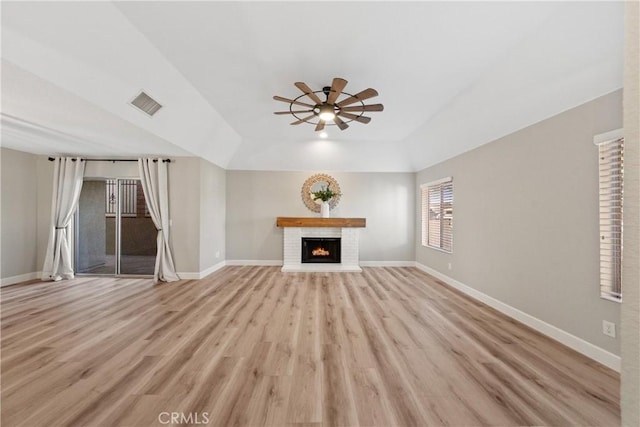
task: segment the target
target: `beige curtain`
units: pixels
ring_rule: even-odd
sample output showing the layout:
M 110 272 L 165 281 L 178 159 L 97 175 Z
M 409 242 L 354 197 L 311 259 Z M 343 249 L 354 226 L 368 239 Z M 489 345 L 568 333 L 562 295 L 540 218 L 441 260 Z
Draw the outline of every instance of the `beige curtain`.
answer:
M 157 238 L 157 253 L 154 274 L 154 282 L 164 281 L 167 282 L 181 280 L 176 273 L 170 243 L 169 213 L 168 202 L 168 170 L 167 163 L 160 159 L 144 159 L 140 158 L 138 161 L 140 177 L 147 205 L 152 219 L 158 231 Z
M 63 157 L 54 159 L 53 191 L 49 239 L 42 274 L 42 280 L 51 280 L 72 279 L 74 275 L 71 256 L 71 246 L 69 228 L 74 213 L 77 207 L 83 181 L 85 162 L 80 158 Z

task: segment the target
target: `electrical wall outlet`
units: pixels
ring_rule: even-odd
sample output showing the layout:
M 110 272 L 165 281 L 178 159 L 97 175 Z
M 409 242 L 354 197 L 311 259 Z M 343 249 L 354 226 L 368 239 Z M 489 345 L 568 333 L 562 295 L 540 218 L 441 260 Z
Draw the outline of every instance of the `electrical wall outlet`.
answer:
M 217 258 L 221 257 L 220 256 L 220 252 L 218 251 L 216 251 L 215 256 Z
M 452 263 L 448 263 L 448 269 L 451 270 L 452 270 Z
M 603 319 L 602 326 L 603 330 L 603 334 L 615 338 L 616 336 L 616 327 L 615 323 L 604 320 Z

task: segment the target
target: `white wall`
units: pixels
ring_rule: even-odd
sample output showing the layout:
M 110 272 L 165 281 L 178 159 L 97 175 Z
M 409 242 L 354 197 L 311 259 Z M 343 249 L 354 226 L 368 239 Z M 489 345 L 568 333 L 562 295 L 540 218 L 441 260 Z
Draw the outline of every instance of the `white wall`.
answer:
M 1 252 L 0 277 L 2 284 L 9 284 L 34 278 L 36 273 L 39 269 L 37 262 L 36 225 L 37 204 L 36 164 L 37 156 L 5 148 L 0 148 L 1 189 L 0 212 L 0 240 Z
M 622 92 L 617 91 L 417 173 L 416 186 L 447 176 L 454 176 L 454 220 L 453 253 L 448 254 L 420 245 L 420 210 L 416 209 L 416 261 L 425 265 L 499 301 L 582 339 L 613 354 L 620 355 L 620 341 L 602 334 L 602 320 L 620 323 L 620 304 L 599 298 L 598 164 L 597 149 L 593 142 L 594 135 L 622 127 Z
M 301 199 L 301 188 L 306 179 L 318 172 L 227 171 L 227 260 L 282 260 L 283 230 L 275 225 L 277 216 L 320 216 L 306 208 Z M 360 261 L 414 261 L 414 216 L 415 205 L 413 173 L 356 173 L 330 172 L 332 176 L 339 182 L 342 195 L 339 205 L 330 214 L 336 217 L 366 217 L 368 226 L 360 231 Z

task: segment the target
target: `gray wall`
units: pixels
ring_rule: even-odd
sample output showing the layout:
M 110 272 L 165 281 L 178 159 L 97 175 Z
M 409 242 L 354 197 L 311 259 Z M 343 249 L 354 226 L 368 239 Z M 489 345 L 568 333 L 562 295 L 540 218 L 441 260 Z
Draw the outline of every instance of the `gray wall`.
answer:
M 37 181 L 37 271 L 41 271 L 43 266 L 49 237 L 51 217 L 51 209 L 53 185 L 53 180 L 54 164 L 45 156 L 38 156 L 37 159 L 36 177 Z
M 622 284 L 623 290 L 623 301 L 621 309 L 622 325 L 621 329 L 622 343 L 621 396 L 622 426 L 640 426 L 640 265 L 638 261 L 640 257 L 640 2 L 627 2 L 625 6 L 625 54 L 624 111 L 625 159 L 630 159 L 625 165 L 625 201 L 624 218 L 625 234 Z
M 199 246 L 200 242 L 199 228 L 200 224 L 200 159 L 193 157 L 172 158 L 172 162 L 169 167 L 169 194 L 170 216 L 172 221 L 171 230 L 171 237 L 175 264 L 178 272 L 198 273 L 200 262 Z
M 301 188 L 306 179 L 317 172 L 227 171 L 227 235 L 227 260 L 282 260 L 283 229 L 275 227 L 276 216 L 320 216 L 305 207 L 301 199 Z M 364 261 L 415 261 L 414 245 L 415 173 L 354 173 L 330 172 L 340 185 L 342 195 L 339 205 L 330 214 L 335 217 L 366 217 L 367 227 L 361 230 L 360 259 Z
M 40 269 L 37 263 L 36 229 L 37 198 L 36 193 L 37 188 L 36 179 L 36 164 L 37 156 L 30 154 L 4 148 L 0 148 L 1 186 L 0 214 L 1 218 L 0 230 L 1 252 L 0 279 L 38 272 Z
M 200 268 L 201 272 L 223 261 L 225 257 L 226 185 L 226 170 L 200 158 Z
M 225 259 L 225 170 L 203 159 L 188 157 L 180 157 L 173 160 L 169 168 L 169 188 L 172 225 L 172 239 L 177 272 L 190 273 L 200 273 L 219 263 Z
M 619 340 L 602 335 L 602 319 L 619 323 L 620 304 L 599 298 L 598 166 L 597 149 L 593 142 L 594 135 L 622 127 L 622 92 L 617 91 L 529 127 L 422 171 L 416 175 L 416 195 L 420 185 L 447 176 L 454 176 L 454 221 L 453 254 L 447 254 L 422 246 L 420 236 L 420 209 L 416 209 L 416 260 L 473 288 L 613 353 L 620 354 Z

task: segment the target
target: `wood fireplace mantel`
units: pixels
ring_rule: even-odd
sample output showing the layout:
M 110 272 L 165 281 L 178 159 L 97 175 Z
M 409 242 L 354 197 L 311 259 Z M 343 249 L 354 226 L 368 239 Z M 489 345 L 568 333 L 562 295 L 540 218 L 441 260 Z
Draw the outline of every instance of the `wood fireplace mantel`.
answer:
M 332 218 L 310 217 L 277 217 L 277 221 L 276 223 L 277 227 L 332 227 L 336 228 L 357 227 L 362 228 L 366 227 L 366 218 Z

